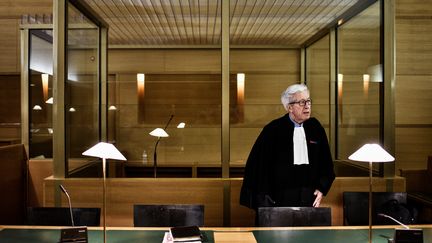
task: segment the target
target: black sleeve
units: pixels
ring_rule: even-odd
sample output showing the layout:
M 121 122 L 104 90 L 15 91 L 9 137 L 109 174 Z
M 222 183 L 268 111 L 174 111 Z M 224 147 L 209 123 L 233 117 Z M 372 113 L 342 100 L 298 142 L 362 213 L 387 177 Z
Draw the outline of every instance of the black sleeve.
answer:
M 244 176 L 241 190 L 240 195 L 240 204 L 247 207 L 254 209 L 258 207 L 265 206 L 270 206 L 274 205 L 274 203 L 268 194 L 269 190 L 268 172 L 269 168 L 265 165 L 269 155 L 268 153 L 269 147 L 271 147 L 269 138 L 270 134 L 268 130 L 265 127 L 258 137 L 253 146 L 250 153 L 246 163 Z
M 319 151 L 320 151 L 319 172 L 320 177 L 318 183 L 318 190 L 322 192 L 326 196 L 335 178 L 333 159 L 332 158 L 328 141 L 325 131 L 321 124 L 317 121 L 319 126 L 318 127 L 318 131 L 321 140 L 320 145 Z

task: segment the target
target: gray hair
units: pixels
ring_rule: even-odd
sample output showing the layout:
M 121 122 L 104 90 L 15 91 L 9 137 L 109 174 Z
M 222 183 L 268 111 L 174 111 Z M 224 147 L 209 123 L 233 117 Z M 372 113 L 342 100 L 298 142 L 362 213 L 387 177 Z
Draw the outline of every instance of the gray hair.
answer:
M 300 92 L 307 92 L 309 95 L 309 91 L 306 85 L 302 84 L 292 84 L 294 85 L 290 85 L 281 95 L 281 101 L 285 109 L 288 110 L 288 104 L 291 102 L 295 102 L 295 100 L 293 98 L 294 94 Z

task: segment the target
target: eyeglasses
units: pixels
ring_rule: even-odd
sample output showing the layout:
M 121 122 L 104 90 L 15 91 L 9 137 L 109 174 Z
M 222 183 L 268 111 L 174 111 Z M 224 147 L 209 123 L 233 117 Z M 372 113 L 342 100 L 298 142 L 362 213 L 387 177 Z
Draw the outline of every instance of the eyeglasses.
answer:
M 303 100 L 292 102 L 288 103 L 291 104 L 298 104 L 302 107 L 304 107 L 306 104 L 310 106 L 312 104 L 312 100 L 310 99 L 306 99 L 308 100 L 301 99 Z

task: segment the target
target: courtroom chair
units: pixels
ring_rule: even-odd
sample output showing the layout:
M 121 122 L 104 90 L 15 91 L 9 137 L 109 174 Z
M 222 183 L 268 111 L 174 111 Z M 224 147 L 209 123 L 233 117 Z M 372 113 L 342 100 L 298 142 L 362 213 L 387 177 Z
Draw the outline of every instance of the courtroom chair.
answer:
M 134 227 L 167 227 L 190 226 L 204 226 L 204 205 L 195 205 L 176 204 L 172 205 L 134 205 Z
M 317 207 L 319 208 L 311 207 L 259 207 L 258 210 L 258 226 L 263 227 L 276 227 L 299 226 L 331 226 L 331 208 L 325 207 Z
M 27 225 L 59 226 L 72 226 L 70 214 L 70 209 L 67 207 L 27 207 Z M 100 220 L 101 208 L 72 208 L 72 212 L 75 226 L 100 226 Z
M 415 223 L 414 215 L 406 215 L 411 213 L 406 204 L 407 202 L 407 192 L 372 192 L 372 224 L 377 225 L 393 225 L 397 223 L 387 218 L 379 216 L 380 213 L 386 214 L 406 224 Z M 356 226 L 361 225 L 369 225 L 369 192 L 343 192 L 343 203 L 344 225 L 352 225 Z

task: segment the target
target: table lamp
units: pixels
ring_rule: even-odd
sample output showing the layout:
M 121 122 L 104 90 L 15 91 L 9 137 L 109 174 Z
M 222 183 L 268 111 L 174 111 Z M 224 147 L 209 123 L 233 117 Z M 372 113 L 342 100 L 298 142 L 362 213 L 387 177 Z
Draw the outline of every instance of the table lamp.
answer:
M 158 138 L 155 144 L 155 147 L 153 155 L 154 155 L 154 165 L 153 163 L 154 178 L 158 177 L 157 176 L 157 147 L 159 142 L 162 137 L 166 137 L 170 136 L 166 133 L 165 129 L 167 128 L 172 119 L 174 115 L 171 115 L 167 123 L 166 124 L 164 129 L 160 128 L 157 128 L 150 132 L 149 134 L 152 136 L 158 137 Z
M 392 156 L 379 145 L 377 144 L 365 144 L 358 150 L 348 157 L 350 160 L 362 162 L 369 162 L 369 207 L 368 205 L 369 213 L 369 243 L 373 242 L 372 241 L 372 163 L 390 162 L 396 159 Z
M 94 157 L 102 158 L 103 162 L 102 164 L 103 166 L 103 223 L 104 239 L 104 243 L 106 242 L 106 159 L 125 160 L 127 159 L 117 150 L 117 149 L 113 144 L 102 142 L 100 142 L 95 145 L 89 149 L 82 153 L 82 155 Z
M 154 153 L 154 165 L 153 163 L 154 178 L 158 177 L 157 176 L 157 147 L 159 142 L 162 137 L 167 137 L 169 136 L 164 129 L 160 128 L 156 128 L 152 132 L 148 133 L 152 136 L 158 137 L 158 138 L 155 144 Z

